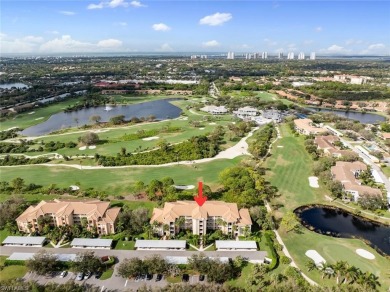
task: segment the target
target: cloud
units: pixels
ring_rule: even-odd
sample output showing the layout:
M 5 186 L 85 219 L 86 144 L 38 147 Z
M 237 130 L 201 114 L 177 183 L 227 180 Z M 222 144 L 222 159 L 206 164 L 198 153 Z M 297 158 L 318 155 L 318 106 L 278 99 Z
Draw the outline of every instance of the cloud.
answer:
M 122 6 L 123 7 L 128 7 L 129 5 L 129 3 L 128 3 L 123 0 L 111 0 L 108 4 L 109 7 L 114 8 Z
M 122 46 L 123 42 L 119 40 L 115 39 L 105 39 L 107 40 L 102 40 L 97 43 L 98 48 L 99 47 L 106 48 L 117 48 Z
M 145 7 L 147 6 L 143 4 L 139 1 L 135 1 L 127 2 L 124 0 L 113 0 L 109 1 L 104 1 L 97 4 L 89 4 L 87 7 L 87 9 L 92 10 L 96 9 L 111 8 L 123 7 L 126 8 L 131 6 L 135 8 Z
M 30 35 L 31 36 L 27 36 L 23 38 L 23 42 L 24 41 L 32 43 L 42 43 L 44 41 L 43 37 L 38 36 L 34 36 Z
M 345 48 L 341 46 L 335 44 L 333 45 L 332 45 L 326 49 L 321 49 L 320 52 L 326 54 L 346 54 L 351 53 L 351 50 Z
M 214 14 L 206 16 L 201 19 L 200 19 L 199 23 L 202 25 L 218 26 L 232 19 L 232 17 L 231 13 L 220 13 L 218 12 Z
M 167 43 L 165 43 L 161 45 L 160 48 L 156 49 L 156 51 L 161 52 L 172 52 L 173 50 L 173 48 Z
M 92 3 L 87 6 L 87 9 L 93 10 L 96 9 L 100 9 L 104 8 L 104 4 L 105 3 L 101 2 L 98 4 L 94 4 Z
M 202 45 L 204 47 L 210 48 L 212 47 L 216 47 L 220 46 L 220 43 L 219 42 L 215 40 L 210 40 L 212 41 L 203 42 Z
M 38 37 L 32 36 L 27 36 L 23 38 L 13 38 L 4 33 L 0 33 L 0 37 L 1 43 L 0 48 L 2 53 L 29 53 L 34 52 L 37 48 L 38 44 L 37 41 L 41 41 L 42 40 Z
M 56 52 L 60 53 L 67 52 L 97 52 L 111 50 L 120 48 L 122 45 L 122 41 L 114 39 L 108 39 L 99 41 L 95 43 L 84 42 L 72 39 L 71 35 L 64 35 L 59 38 L 54 39 L 42 44 L 39 48 L 39 51 L 44 52 Z
M 245 49 L 249 49 L 253 47 L 247 44 L 242 44 L 240 48 Z
M 375 43 L 377 44 L 372 44 L 370 45 L 365 49 L 359 52 L 359 54 L 366 55 L 387 55 L 389 50 L 385 47 L 387 46 L 382 43 Z
M 305 46 L 310 45 L 311 45 L 315 42 L 312 40 L 304 40 L 303 43 Z
M 133 1 L 129 3 L 131 4 L 130 5 L 137 8 L 144 7 L 145 7 L 147 6 L 143 4 L 139 1 Z
M 59 13 L 64 15 L 67 16 L 72 16 L 76 14 L 75 12 L 71 11 L 59 11 Z
M 167 25 L 163 23 L 159 23 L 157 24 L 153 24 L 152 27 L 155 31 L 167 31 L 172 30 L 170 29 L 172 28 Z
M 322 32 L 323 28 L 320 26 L 319 26 L 315 28 L 315 31 L 318 32 Z

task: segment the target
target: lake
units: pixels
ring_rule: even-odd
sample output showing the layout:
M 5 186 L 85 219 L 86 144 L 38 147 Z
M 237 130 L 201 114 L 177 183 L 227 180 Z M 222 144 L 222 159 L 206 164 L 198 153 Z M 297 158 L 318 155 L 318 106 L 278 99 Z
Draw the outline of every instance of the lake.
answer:
M 29 86 L 23 83 L 6 83 L 4 84 L 0 84 L 0 88 L 3 89 L 11 89 L 13 87 L 21 89 L 26 88 L 30 87 Z
M 157 120 L 161 120 L 175 118 L 179 117 L 181 113 L 181 109 L 171 104 L 169 101 L 178 99 L 166 99 L 162 100 L 153 101 L 131 105 L 106 106 L 102 106 L 93 108 L 84 109 L 68 113 L 63 112 L 52 115 L 47 121 L 28 128 L 22 131 L 21 134 L 25 136 L 38 136 L 48 134 L 55 131 L 71 127 L 75 127 L 94 123 L 89 120 L 92 115 L 99 115 L 101 118 L 101 122 L 108 122 L 112 116 L 124 115 L 126 120 L 136 117 L 140 118 L 142 117 L 155 116 Z
M 385 254 L 390 255 L 390 227 L 377 223 L 371 221 L 367 221 L 350 213 L 340 209 L 335 209 L 323 206 L 325 207 L 311 207 L 305 210 L 305 207 L 296 209 L 295 212 L 301 220 L 303 225 L 310 229 L 311 226 L 315 232 L 327 235 L 348 238 L 352 238 L 354 237 L 361 238 L 368 241 L 372 247 L 376 247 Z
M 387 120 L 386 119 L 386 118 L 377 114 L 370 113 L 366 113 L 350 111 L 346 111 L 329 109 L 313 107 L 307 107 L 307 110 L 308 109 L 315 112 L 330 112 L 342 117 L 354 120 L 356 120 L 364 124 L 372 124 L 379 123 Z

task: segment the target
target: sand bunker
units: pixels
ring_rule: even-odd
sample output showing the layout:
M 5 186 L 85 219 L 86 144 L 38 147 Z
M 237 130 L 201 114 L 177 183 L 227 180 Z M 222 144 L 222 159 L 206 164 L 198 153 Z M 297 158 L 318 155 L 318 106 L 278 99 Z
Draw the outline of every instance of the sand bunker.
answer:
M 204 130 L 206 128 L 199 128 L 199 130 Z
M 157 136 L 152 136 L 154 137 L 149 137 L 141 139 L 144 141 L 149 141 L 159 139 L 159 137 Z
M 284 148 L 284 146 L 280 145 L 278 145 L 277 148 Z
M 92 145 L 87 148 L 89 149 L 96 149 L 96 146 L 94 145 Z
M 85 146 L 83 146 L 78 149 L 80 150 L 86 150 L 88 148 Z
M 211 122 L 211 123 L 208 124 L 210 125 L 216 125 L 216 123 L 215 122 Z
M 175 185 L 175 188 L 177 189 L 184 190 L 188 190 L 193 189 L 196 187 L 193 185 Z
M 367 259 L 373 260 L 375 259 L 375 255 L 368 251 L 363 249 L 356 249 L 356 253 L 360 256 Z
M 317 177 L 313 176 L 309 177 L 308 176 L 309 181 L 309 185 L 313 188 L 319 188 L 318 179 Z
M 35 111 L 28 113 L 30 115 L 35 113 Z
M 317 266 L 321 266 L 322 264 L 326 263 L 326 260 L 315 250 L 307 250 L 305 254 L 308 257 L 312 259 Z
M 71 185 L 70 188 L 73 192 L 74 191 L 81 189 L 79 187 L 75 185 Z
M 45 118 L 43 117 L 39 117 L 39 118 L 34 119 L 36 120 L 40 120 Z

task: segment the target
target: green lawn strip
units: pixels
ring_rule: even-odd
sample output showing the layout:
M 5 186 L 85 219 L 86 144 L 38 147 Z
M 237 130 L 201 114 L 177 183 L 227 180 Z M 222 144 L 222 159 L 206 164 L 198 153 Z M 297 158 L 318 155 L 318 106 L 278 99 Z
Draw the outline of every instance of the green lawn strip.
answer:
M 113 274 L 114 270 L 113 268 L 110 268 L 105 271 L 103 273 L 100 278 L 100 280 L 105 280 L 111 278 Z
M 0 244 L 4 241 L 7 236 L 11 235 L 9 231 L 5 229 L 1 230 L 0 231 Z
M 194 185 L 198 180 L 202 180 L 206 184 L 214 188 L 220 186 L 218 179 L 218 174 L 227 167 L 231 167 L 241 161 L 246 156 L 241 156 L 234 159 L 220 159 L 205 163 L 190 165 L 177 165 L 166 167 L 151 167 L 129 168 L 108 169 L 82 170 L 60 166 L 56 167 L 36 166 L 33 165 L 11 168 L 4 167 L 0 168 L 1 181 L 10 181 L 17 177 L 23 178 L 27 184 L 33 183 L 45 186 L 55 184 L 59 187 L 68 187 L 79 181 L 82 189 L 92 187 L 111 195 L 125 195 L 129 193 L 129 186 L 133 183 L 139 180 L 149 183 L 153 179 L 160 179 L 164 177 L 172 177 L 177 185 Z
M 1 122 L 0 125 L 0 130 L 4 130 L 12 127 L 16 127 L 25 128 L 41 123 L 45 121 L 52 115 L 56 113 L 60 112 L 69 105 L 74 105 L 83 98 L 80 97 L 71 99 L 61 102 L 53 104 L 48 106 L 35 109 L 28 112 L 19 114 L 12 118 Z M 28 113 L 34 112 L 32 115 Z
M 1 281 L 5 281 L 10 279 L 21 278 L 27 273 L 27 268 L 26 266 L 14 265 L 10 265 L 12 266 L 7 266 L 3 268 L 0 272 L 0 277 Z
M 116 244 L 115 248 L 113 249 L 118 250 L 134 250 L 135 248 L 134 249 L 135 244 L 135 241 L 125 241 L 119 240 Z
M 180 283 L 182 281 L 181 276 L 172 277 L 170 276 L 165 278 L 168 283 Z

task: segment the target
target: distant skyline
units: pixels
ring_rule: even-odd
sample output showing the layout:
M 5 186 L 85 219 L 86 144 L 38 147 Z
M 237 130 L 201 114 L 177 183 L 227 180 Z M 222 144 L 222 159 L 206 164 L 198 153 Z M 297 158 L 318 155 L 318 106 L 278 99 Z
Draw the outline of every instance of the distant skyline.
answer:
M 390 2 L 386 1 L 203 1 L 127 1 L 123 0 L 69 1 L 52 0 L 48 1 L 1 0 L 0 52 L 6 54 L 26 54 L 132 52 L 257 52 L 266 51 L 270 54 L 293 52 L 298 53 L 302 51 L 307 54 L 314 51 L 319 55 L 390 55 Z

